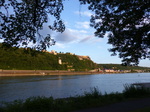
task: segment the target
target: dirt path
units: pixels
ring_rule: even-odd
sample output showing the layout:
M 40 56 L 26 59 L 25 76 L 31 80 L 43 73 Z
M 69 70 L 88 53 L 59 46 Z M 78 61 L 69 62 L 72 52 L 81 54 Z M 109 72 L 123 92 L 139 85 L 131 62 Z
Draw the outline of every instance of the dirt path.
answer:
M 88 109 L 76 111 L 73 112 L 127 112 L 142 108 L 146 107 L 150 107 L 150 98 L 142 98 L 144 99 L 139 99 L 131 101 L 127 101 L 113 104 L 102 107 Z

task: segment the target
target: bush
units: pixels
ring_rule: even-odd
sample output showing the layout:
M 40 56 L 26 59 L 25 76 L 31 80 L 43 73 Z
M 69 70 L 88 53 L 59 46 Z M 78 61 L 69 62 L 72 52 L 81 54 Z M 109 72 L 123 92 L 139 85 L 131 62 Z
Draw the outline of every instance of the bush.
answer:
M 133 98 L 138 97 L 149 96 L 150 94 L 150 89 L 149 88 L 145 88 L 141 86 L 142 87 L 136 87 L 133 85 L 125 85 L 124 88 L 125 88 L 123 92 L 124 96 L 128 98 L 133 97 Z

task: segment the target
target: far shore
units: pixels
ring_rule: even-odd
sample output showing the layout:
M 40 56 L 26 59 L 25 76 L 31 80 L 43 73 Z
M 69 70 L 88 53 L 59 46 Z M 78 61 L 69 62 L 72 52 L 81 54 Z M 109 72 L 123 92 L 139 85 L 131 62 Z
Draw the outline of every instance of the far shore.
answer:
M 0 69 L 0 77 L 15 76 L 38 76 L 53 75 L 81 75 L 96 74 L 112 74 L 127 73 L 133 73 L 131 72 L 109 72 L 93 71 L 75 71 L 59 70 L 4 70 Z

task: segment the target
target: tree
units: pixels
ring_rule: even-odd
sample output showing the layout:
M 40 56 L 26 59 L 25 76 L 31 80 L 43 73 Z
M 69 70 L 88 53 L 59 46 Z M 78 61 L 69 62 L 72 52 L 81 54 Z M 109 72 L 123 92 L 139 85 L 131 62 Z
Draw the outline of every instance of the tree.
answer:
M 118 53 L 120 58 L 122 58 L 122 61 L 124 65 L 138 65 L 140 59 L 146 59 L 146 58 L 150 59 L 150 13 L 149 0 L 80 0 L 81 4 L 89 4 L 89 10 L 91 10 L 95 13 L 91 16 L 91 23 L 90 25 L 96 29 L 95 35 L 99 37 L 102 37 L 107 36 L 108 38 L 108 43 L 112 45 L 114 47 L 109 50 L 114 53 L 111 55 L 115 55 Z
M 40 50 L 47 49 L 45 48 L 55 44 L 55 42 L 51 37 L 49 33 L 46 37 L 42 37 L 44 36 L 40 34 L 40 30 L 44 29 L 43 28 L 43 24 L 47 23 L 48 21 L 48 16 L 51 15 L 51 22 L 53 19 L 53 24 L 48 27 L 52 30 L 54 30 L 59 32 L 63 32 L 65 28 L 63 22 L 60 17 L 60 14 L 63 9 L 63 5 L 62 0 L 0 0 L 0 39 L 3 39 L 3 44 L 11 46 L 17 46 L 17 47 L 21 45 L 22 46 L 27 47 L 29 43 L 33 43 L 36 47 L 36 48 Z

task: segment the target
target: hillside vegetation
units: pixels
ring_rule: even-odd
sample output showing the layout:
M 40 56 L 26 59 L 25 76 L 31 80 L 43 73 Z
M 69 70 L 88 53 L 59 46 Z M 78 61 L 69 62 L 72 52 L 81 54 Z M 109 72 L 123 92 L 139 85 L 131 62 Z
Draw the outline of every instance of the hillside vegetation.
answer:
M 23 48 L 7 47 L 2 46 L 2 44 L 0 44 L 0 69 L 15 70 L 67 70 L 80 71 L 84 71 L 94 69 L 98 67 L 98 65 L 94 63 L 94 62 L 89 59 L 87 59 L 79 60 L 79 59 L 76 55 L 72 55 L 68 53 L 65 54 L 59 53 L 57 55 L 51 54 L 47 52 L 42 52 L 28 48 L 27 49 Z M 58 61 L 60 57 L 62 61 L 62 64 L 59 64 Z

